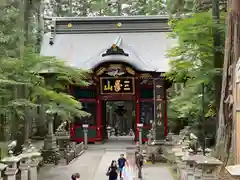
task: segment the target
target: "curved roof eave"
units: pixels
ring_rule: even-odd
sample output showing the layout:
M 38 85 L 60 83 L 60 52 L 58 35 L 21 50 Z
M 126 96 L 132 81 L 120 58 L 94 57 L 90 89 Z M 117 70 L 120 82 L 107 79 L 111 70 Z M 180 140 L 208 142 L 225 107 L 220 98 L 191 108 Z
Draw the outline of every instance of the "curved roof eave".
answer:
M 104 63 L 111 62 L 121 62 L 126 63 L 132 66 L 136 69 L 142 71 L 154 71 L 153 69 L 146 67 L 145 67 L 140 63 L 135 63 L 134 60 L 130 60 L 132 59 L 126 56 L 120 55 L 111 55 L 103 57 L 100 59 L 95 59 L 100 57 L 99 56 L 91 58 L 91 63 L 90 61 L 87 67 L 89 69 L 94 69 L 100 65 Z
M 108 49 L 106 48 L 90 58 L 86 61 L 83 62 L 88 63 L 87 67 L 89 68 L 87 69 L 94 69 L 98 66 L 103 63 L 112 62 L 121 62 L 126 63 L 132 66 L 136 69 L 140 71 L 154 71 L 156 70 L 152 67 L 148 65 L 150 65 L 149 63 L 151 62 L 146 62 L 139 57 L 134 51 L 131 47 L 122 44 L 118 44 L 120 48 L 124 49 L 125 52 L 129 54 L 129 56 L 119 55 L 109 55 L 104 57 L 100 56 Z M 86 65 L 85 66 L 86 68 Z

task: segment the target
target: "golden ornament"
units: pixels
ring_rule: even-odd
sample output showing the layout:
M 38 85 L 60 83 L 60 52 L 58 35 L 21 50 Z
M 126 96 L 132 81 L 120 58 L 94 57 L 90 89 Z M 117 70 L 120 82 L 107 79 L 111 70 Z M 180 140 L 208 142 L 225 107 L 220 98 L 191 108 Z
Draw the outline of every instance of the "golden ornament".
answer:
M 117 22 L 117 26 L 119 29 L 122 25 L 123 24 L 119 22 L 118 24 Z

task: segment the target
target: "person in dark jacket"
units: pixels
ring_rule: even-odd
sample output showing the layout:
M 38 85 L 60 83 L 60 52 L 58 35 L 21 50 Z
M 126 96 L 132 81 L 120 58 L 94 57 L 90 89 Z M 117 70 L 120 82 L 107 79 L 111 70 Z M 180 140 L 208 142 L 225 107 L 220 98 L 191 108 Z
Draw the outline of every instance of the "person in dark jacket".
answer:
M 124 154 L 121 154 L 119 159 L 118 160 L 118 165 L 120 173 L 120 179 L 122 179 L 123 168 L 124 168 L 127 161 L 125 157 L 124 158 Z
M 109 180 L 117 180 L 118 174 L 117 169 L 118 171 L 117 162 L 114 160 L 113 159 L 109 168 L 108 167 L 107 175 L 109 176 Z
M 80 178 L 80 174 L 78 173 L 74 173 L 73 175 L 72 173 L 71 179 L 74 180 L 78 180 Z
M 136 152 L 136 158 L 135 156 L 136 160 L 135 158 L 136 162 L 136 165 L 138 169 L 138 178 L 141 179 L 142 179 L 142 169 L 144 161 L 144 158 L 141 152 Z

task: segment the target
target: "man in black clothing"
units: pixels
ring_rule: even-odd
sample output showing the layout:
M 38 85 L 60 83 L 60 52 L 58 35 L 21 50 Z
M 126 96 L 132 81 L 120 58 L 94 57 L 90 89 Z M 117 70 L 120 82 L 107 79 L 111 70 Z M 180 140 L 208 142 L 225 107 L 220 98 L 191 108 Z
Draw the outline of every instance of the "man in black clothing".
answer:
M 136 160 L 135 158 L 136 162 L 136 165 L 138 169 L 138 178 L 142 179 L 142 169 L 144 161 L 144 158 L 142 154 L 140 153 L 142 152 L 136 152 L 136 158 L 135 156 Z

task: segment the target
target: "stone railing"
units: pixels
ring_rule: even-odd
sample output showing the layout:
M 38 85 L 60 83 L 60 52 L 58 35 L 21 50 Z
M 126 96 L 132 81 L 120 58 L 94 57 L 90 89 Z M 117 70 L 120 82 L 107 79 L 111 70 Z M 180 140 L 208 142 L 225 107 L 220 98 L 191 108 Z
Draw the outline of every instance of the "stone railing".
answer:
M 71 142 L 69 134 L 69 132 L 65 130 L 66 122 L 63 122 L 58 128 L 55 134 L 60 155 L 60 163 L 64 164 L 68 164 L 75 158 L 80 155 L 81 155 L 82 152 L 84 152 L 84 147 L 88 147 L 83 145 L 85 144 L 84 143 L 76 144 L 75 142 Z
M 77 143 L 75 150 L 76 157 L 80 155 L 84 152 L 85 147 L 83 142 L 78 144 Z
M 231 176 L 233 178 L 231 179 L 238 180 L 240 179 L 240 165 L 239 164 L 237 165 L 227 166 L 226 169 Z
M 206 155 L 204 157 L 202 148 L 200 146 L 197 150 L 196 146 L 194 151 L 191 148 L 191 142 L 190 138 L 186 134 L 186 130 L 182 130 L 178 137 L 177 136 L 172 138 L 172 141 L 175 142 L 172 148 L 169 152 L 173 157 L 174 164 L 173 162 L 173 164 L 175 167 L 178 179 L 183 180 L 217 180 L 219 179 L 219 175 L 220 169 L 222 162 L 215 158 L 211 157 L 211 149 L 205 149 L 205 151 Z
M 82 143 L 75 145 L 76 146 L 69 148 L 71 149 L 65 152 L 65 156 L 66 164 L 68 164 L 75 158 L 79 156 L 84 152 L 85 148 L 83 141 Z
M 180 172 L 179 176 L 181 180 L 217 180 L 219 179 L 219 175 L 221 168 L 222 162 L 215 158 L 209 156 L 197 155 L 185 155 L 184 157 L 183 155 L 181 162 L 179 162 L 179 166 Z
M 40 161 L 42 160 L 41 153 L 36 150 L 32 145 L 29 149 L 25 149 L 22 154 L 18 155 L 19 156 L 10 155 L 9 157 L 5 157 L 5 158 L 1 160 L 0 167 L 0 172 L 1 170 L 0 176 L 0 180 L 4 179 L 11 180 L 21 179 L 22 180 L 37 180 L 37 168 L 39 164 Z
M 176 169 L 178 179 L 183 180 L 217 180 L 219 179 L 219 175 L 220 169 L 222 162 L 215 158 L 211 157 L 209 153 L 206 156 L 202 155 L 202 150 L 200 147 L 197 152 L 193 152 L 193 150 L 192 149 L 188 149 L 185 143 L 180 144 L 182 145 L 179 144 L 175 146 L 172 150 L 173 153 L 175 157 Z

